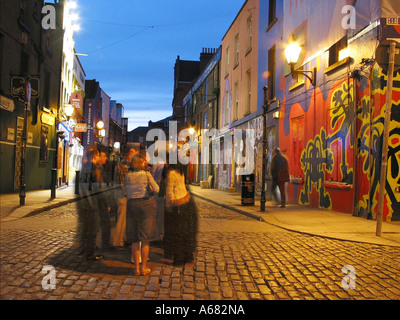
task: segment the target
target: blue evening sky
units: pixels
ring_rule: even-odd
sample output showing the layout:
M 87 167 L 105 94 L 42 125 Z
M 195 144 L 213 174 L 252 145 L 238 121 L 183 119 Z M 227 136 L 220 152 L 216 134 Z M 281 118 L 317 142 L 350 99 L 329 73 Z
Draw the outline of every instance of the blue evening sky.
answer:
M 174 66 L 178 54 L 182 60 L 199 60 L 202 48 L 217 48 L 221 45 L 223 37 L 245 1 L 241 0 L 135 0 L 75 0 L 79 6 L 73 11 L 79 14 L 80 31 L 74 33 L 76 53 L 89 54 L 79 58 L 86 74 L 86 79 L 95 79 L 100 82 L 101 88 L 111 97 L 124 105 L 124 116 L 129 118 L 129 131 L 139 126 L 147 126 L 149 120 L 158 121 L 172 114 Z

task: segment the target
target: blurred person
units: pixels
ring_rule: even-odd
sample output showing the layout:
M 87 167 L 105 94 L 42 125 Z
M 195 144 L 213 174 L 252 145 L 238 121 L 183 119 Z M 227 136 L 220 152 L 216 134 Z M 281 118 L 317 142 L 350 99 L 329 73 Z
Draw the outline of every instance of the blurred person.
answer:
M 136 275 L 147 275 L 152 271 L 147 267 L 150 245 L 150 241 L 158 240 L 157 234 L 156 223 L 153 200 L 150 195 L 150 188 L 157 194 L 159 191 L 159 187 L 150 173 L 145 171 L 145 162 L 143 157 L 137 156 L 132 158 L 130 167 L 125 177 L 124 187 L 126 192 L 127 198 L 126 227 L 126 238 L 128 243 L 132 245 L 132 261 L 135 265 L 135 271 Z M 140 266 L 140 261 L 143 264 Z
M 129 166 L 128 159 L 128 154 L 125 154 L 123 160 L 119 164 L 117 168 L 117 179 L 120 187 L 116 189 L 117 209 L 117 220 L 113 235 L 113 244 L 115 247 L 119 246 L 124 248 L 126 239 L 125 235 L 126 223 L 126 213 L 127 201 L 125 187 L 125 176 L 128 171 Z
M 102 252 L 96 252 L 96 239 L 98 232 L 101 231 L 101 247 L 102 251 L 110 249 L 110 241 L 111 227 L 109 215 L 110 209 L 109 201 L 107 197 L 106 193 L 101 193 L 95 196 L 91 196 L 90 193 L 91 189 L 82 188 L 80 188 L 81 195 L 83 195 L 82 200 L 77 201 L 77 207 L 79 224 L 78 227 L 79 240 L 81 248 L 81 253 L 85 253 L 88 260 L 94 259 L 99 260 L 103 258 Z M 107 162 L 107 156 L 104 152 L 100 152 L 94 148 L 88 150 L 88 157 L 85 157 L 85 161 L 91 160 L 93 170 L 93 174 L 91 186 L 92 190 L 98 191 L 102 188 L 103 176 L 102 166 Z
M 197 228 L 197 212 L 195 204 L 185 184 L 185 177 L 186 167 L 179 162 L 176 164 L 169 164 L 166 177 L 165 208 L 165 225 L 164 248 L 166 257 L 172 257 L 174 265 L 180 265 L 193 262 L 193 256 L 196 248 Z
M 278 196 L 276 192 L 276 188 L 278 187 L 280 192 L 281 198 L 281 208 L 285 208 L 286 198 L 285 183 L 290 181 L 288 162 L 286 158 L 281 154 L 280 148 L 274 148 L 273 155 L 271 163 L 272 187 L 271 191 L 274 198 L 279 203 Z
M 164 227 L 165 195 L 166 173 L 167 165 L 165 161 L 161 161 L 154 164 L 151 168 L 151 172 L 154 179 L 159 186 L 159 193 L 154 197 L 155 203 L 156 223 L 159 241 L 162 241 L 164 236 Z

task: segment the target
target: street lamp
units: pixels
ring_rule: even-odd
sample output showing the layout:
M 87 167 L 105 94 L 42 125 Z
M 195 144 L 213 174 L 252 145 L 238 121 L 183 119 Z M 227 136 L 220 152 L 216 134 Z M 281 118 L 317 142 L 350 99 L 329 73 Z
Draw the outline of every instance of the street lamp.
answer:
M 65 104 L 64 107 L 65 113 L 68 119 L 71 117 L 74 111 L 74 109 L 73 105 L 69 104 Z
M 97 133 L 97 135 L 100 141 L 100 145 L 102 143 L 104 136 L 105 138 L 106 133 L 104 121 L 100 120 L 96 123 Z
M 105 124 L 103 124 L 105 123 L 101 120 L 97 122 L 96 125 L 97 129 L 101 130 L 104 129 Z
M 296 42 L 294 41 L 294 37 L 293 35 L 293 40 L 287 45 L 284 51 L 287 61 L 291 68 L 291 72 L 294 73 L 300 73 L 307 77 L 310 81 L 313 86 L 315 87 L 316 83 L 316 67 L 313 68 L 313 70 L 295 70 L 294 67 L 297 63 L 302 49 L 300 45 Z M 311 73 L 311 76 L 310 76 L 306 73 Z

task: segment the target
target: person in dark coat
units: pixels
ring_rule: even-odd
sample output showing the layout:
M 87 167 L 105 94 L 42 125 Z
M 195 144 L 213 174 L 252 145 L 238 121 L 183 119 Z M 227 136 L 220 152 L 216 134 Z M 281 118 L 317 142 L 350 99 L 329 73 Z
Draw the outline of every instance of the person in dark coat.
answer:
M 91 196 L 90 190 L 83 187 L 80 190 L 81 200 L 77 202 L 79 243 L 81 248 L 81 254 L 86 254 L 86 258 L 89 260 L 101 260 L 103 257 L 103 252 L 108 250 L 112 247 L 110 241 L 111 235 L 110 212 L 110 201 L 106 193 L 101 191 L 104 179 L 103 174 L 103 167 L 106 163 L 108 159 L 106 154 L 104 152 L 100 152 L 96 149 L 92 148 L 88 153 L 88 157 L 85 157 L 84 161 L 91 160 L 93 170 L 92 183 L 91 187 L 93 191 L 96 191 L 100 194 Z M 96 245 L 96 240 L 98 232 L 101 232 L 101 251 L 99 251 Z
M 271 163 L 272 187 L 272 194 L 276 201 L 279 202 L 276 191 L 277 186 L 279 188 L 281 196 L 281 208 L 285 208 L 286 198 L 285 183 L 290 181 L 288 162 L 286 158 L 281 154 L 280 148 L 275 148 L 273 152 L 273 157 Z

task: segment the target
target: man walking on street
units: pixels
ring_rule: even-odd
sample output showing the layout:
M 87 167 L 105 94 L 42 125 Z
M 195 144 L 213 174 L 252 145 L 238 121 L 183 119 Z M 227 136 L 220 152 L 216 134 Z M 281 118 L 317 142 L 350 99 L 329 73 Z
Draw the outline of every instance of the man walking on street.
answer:
M 279 148 L 275 148 L 273 152 L 273 157 L 271 163 L 272 185 L 272 193 L 274 198 L 278 203 L 278 198 L 277 196 L 276 189 L 278 186 L 281 196 L 281 208 L 285 208 L 286 196 L 285 183 L 290 181 L 288 163 L 287 159 L 282 155 Z

